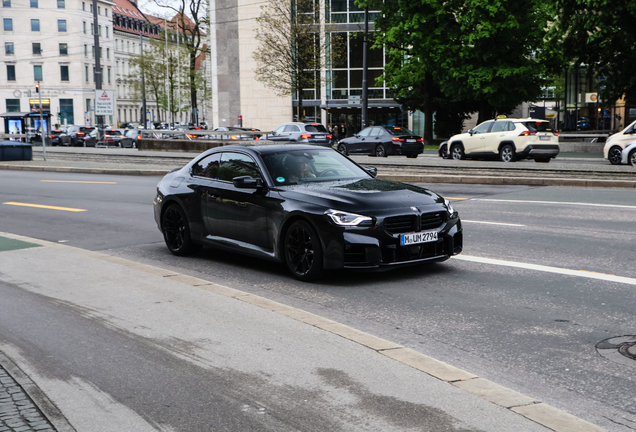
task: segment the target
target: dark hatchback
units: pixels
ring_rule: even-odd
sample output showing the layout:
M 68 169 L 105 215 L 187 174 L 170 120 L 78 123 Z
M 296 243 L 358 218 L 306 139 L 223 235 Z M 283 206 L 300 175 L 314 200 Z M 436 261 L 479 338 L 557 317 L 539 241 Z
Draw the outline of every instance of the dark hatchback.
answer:
M 404 155 L 410 158 L 416 158 L 419 154 L 423 153 L 424 147 L 422 138 L 405 128 L 394 126 L 372 126 L 364 129 L 352 137 L 346 138 L 339 142 L 337 148 L 342 154 L 349 155 L 359 154 L 364 155 L 370 155 L 380 157 L 385 157 L 389 155 Z
M 52 146 L 64 145 L 68 146 L 71 142 L 70 136 L 66 135 L 64 131 L 60 130 L 52 130 L 49 135 L 50 142 Z
M 209 246 L 284 263 L 296 278 L 307 281 L 318 279 L 325 270 L 346 269 L 388 269 L 427 262 L 442 261 L 461 252 L 463 240 L 460 218 L 448 200 L 429 190 L 408 184 L 376 179 L 372 168 L 363 168 L 335 150 L 315 145 L 281 145 L 233 146 L 218 147 L 204 152 L 183 168 L 172 171 L 159 182 L 154 203 L 154 217 L 168 248 L 175 255 L 185 255 L 195 252 L 202 246 Z

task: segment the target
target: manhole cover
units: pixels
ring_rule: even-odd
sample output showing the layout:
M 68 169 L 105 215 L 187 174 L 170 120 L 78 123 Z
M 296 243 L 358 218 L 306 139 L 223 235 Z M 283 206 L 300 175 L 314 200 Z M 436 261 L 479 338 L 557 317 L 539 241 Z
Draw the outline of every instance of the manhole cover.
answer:
M 596 344 L 596 349 L 599 354 L 605 358 L 628 366 L 636 367 L 636 336 L 632 335 L 626 335 L 606 339 Z

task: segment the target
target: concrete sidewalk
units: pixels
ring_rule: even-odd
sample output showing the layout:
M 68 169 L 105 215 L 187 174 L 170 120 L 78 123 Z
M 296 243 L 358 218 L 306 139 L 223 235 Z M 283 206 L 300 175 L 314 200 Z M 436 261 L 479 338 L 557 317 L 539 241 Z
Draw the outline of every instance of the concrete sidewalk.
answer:
M 415 427 L 419 430 L 444 431 L 457 430 L 502 431 L 533 431 L 586 432 L 605 430 L 534 399 L 395 343 L 301 310 L 201 279 L 99 253 L 0 232 L 0 282 L 42 296 L 55 303 L 69 305 L 100 325 L 120 330 L 148 341 L 173 340 L 196 346 L 196 354 L 183 357 L 188 361 L 211 368 L 246 373 L 257 373 L 278 388 L 304 388 L 309 399 L 313 393 L 319 400 L 306 400 L 308 406 L 318 404 L 325 419 L 341 421 L 345 430 L 396 432 Z M 0 350 L 20 368 L 14 372 L 30 377 L 33 385 L 23 389 L 59 431 L 87 431 L 156 430 L 146 417 L 118 404 L 107 393 L 96 399 L 110 401 L 107 406 L 86 399 L 86 388 L 71 379 L 61 382 L 40 369 L 15 346 L 0 343 Z M 3 409 L 17 402 L 3 397 L 0 385 L 0 430 L 27 432 L 35 428 L 13 429 L 3 423 Z M 320 371 L 338 371 L 335 378 L 319 380 Z M 307 423 L 301 430 L 322 430 L 317 424 Z M 397 418 L 400 405 L 408 406 L 403 418 Z M 274 407 L 274 401 L 262 400 L 263 406 Z M 100 392 L 96 385 L 87 383 L 92 392 Z M 168 354 L 178 356 L 181 351 L 168 349 Z M 363 387 L 364 391 L 356 391 L 350 382 Z M 378 402 L 392 400 L 391 407 Z M 265 342 L 268 350 L 260 350 Z

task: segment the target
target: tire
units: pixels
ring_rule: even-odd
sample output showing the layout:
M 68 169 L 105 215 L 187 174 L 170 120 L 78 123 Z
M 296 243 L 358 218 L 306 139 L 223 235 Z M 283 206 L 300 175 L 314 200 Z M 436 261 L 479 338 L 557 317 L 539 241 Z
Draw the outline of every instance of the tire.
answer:
M 185 214 L 182 208 L 176 204 L 171 204 L 165 211 L 162 218 L 162 231 L 164 235 L 164 239 L 167 246 L 171 253 L 178 256 L 184 256 L 189 255 L 201 249 L 201 246 L 194 244 L 191 239 L 189 225 Z
M 386 149 L 385 148 L 383 144 L 379 144 L 375 149 L 375 156 L 378 157 L 387 157 Z
M 409 158 L 417 158 L 418 156 L 418 154 L 407 154 L 406 157 Z
M 549 163 L 551 158 L 547 157 L 549 158 L 535 158 L 535 162 L 540 163 Z
M 617 146 L 612 146 L 614 147 L 611 147 L 608 153 L 608 158 L 609 162 L 613 165 L 620 165 L 622 161 L 622 150 L 621 148 Z
M 449 158 L 448 147 L 449 146 L 445 145 L 440 149 L 440 155 L 442 158 L 443 159 L 447 159 Z
M 451 155 L 452 159 L 457 160 L 464 160 L 465 156 L 463 148 L 459 145 L 453 145 L 451 148 Z
M 507 144 L 502 147 L 500 151 L 499 156 L 500 160 L 504 162 L 512 162 L 516 161 L 516 156 L 515 151 L 512 145 Z
M 337 149 L 340 153 L 344 155 L 348 155 L 348 153 L 346 145 L 341 143 L 341 144 L 338 145 Z
M 628 157 L 628 164 L 629 162 L 632 166 L 636 167 L 636 150 L 632 150 L 634 151 L 631 151 Z
M 322 275 L 323 271 L 322 266 L 322 256 L 321 243 L 317 234 L 311 225 L 307 222 L 303 220 L 298 220 L 293 222 L 285 234 L 284 249 L 284 254 L 285 262 L 289 270 L 295 278 L 304 281 L 313 281 L 319 279 Z

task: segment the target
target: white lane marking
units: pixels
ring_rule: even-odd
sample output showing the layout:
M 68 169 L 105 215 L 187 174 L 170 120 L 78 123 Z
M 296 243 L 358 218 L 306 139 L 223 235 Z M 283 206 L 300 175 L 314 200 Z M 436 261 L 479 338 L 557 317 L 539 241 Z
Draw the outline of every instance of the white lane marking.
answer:
M 462 223 L 468 222 L 469 223 L 487 224 L 494 225 L 510 226 L 519 227 L 524 227 L 525 225 L 518 224 L 504 223 L 492 222 L 482 221 L 478 221 L 461 219 Z
M 490 199 L 478 198 L 474 198 L 470 200 L 477 201 L 499 202 L 518 203 L 523 203 L 546 204 L 569 205 L 583 206 L 602 207 L 620 208 L 627 209 L 632 209 L 636 210 L 636 206 L 609 204 L 582 203 L 578 202 L 563 202 L 541 201 L 517 200 Z
M 494 259 L 463 255 L 453 256 L 454 259 L 484 264 L 488 264 L 526 269 L 579 277 L 620 283 L 632 285 L 636 285 L 636 279 L 633 278 L 617 276 L 609 274 L 597 273 L 584 270 L 575 270 L 563 268 L 533 264 L 518 262 Z

